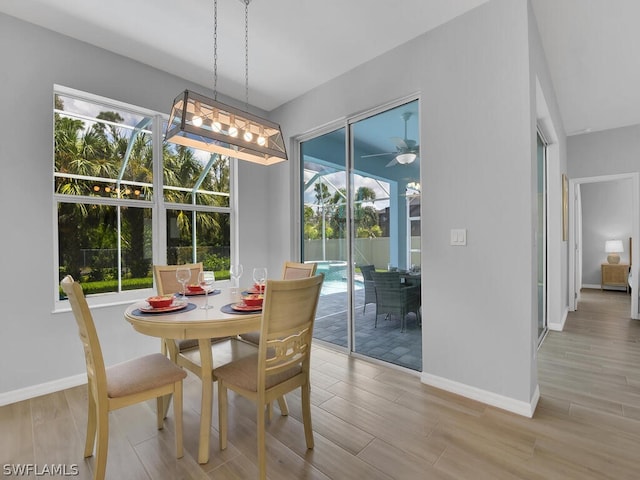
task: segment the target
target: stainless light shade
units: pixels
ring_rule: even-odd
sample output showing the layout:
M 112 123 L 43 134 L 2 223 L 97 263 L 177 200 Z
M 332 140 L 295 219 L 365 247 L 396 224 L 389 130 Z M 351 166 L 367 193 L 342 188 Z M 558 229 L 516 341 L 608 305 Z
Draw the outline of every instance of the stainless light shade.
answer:
M 186 90 L 174 100 L 165 137 L 167 141 L 178 144 L 264 165 L 270 165 L 288 160 L 280 125 L 188 90 Z

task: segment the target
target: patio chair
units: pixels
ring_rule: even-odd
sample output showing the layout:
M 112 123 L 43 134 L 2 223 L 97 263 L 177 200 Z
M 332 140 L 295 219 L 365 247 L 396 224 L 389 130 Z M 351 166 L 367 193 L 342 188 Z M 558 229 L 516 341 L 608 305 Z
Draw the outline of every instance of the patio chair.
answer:
M 376 303 L 376 298 L 375 287 L 371 272 L 375 271 L 375 265 L 360 265 L 359 267 L 363 277 L 365 294 L 364 297 L 363 314 L 365 313 L 367 304 Z
M 373 271 L 371 274 L 375 285 L 376 297 L 376 316 L 374 328 L 377 328 L 377 319 L 379 315 L 386 314 L 386 320 L 392 315 L 398 315 L 400 319 L 401 332 L 404 332 L 406 328 L 406 315 L 411 312 L 415 313 L 419 325 L 421 324 L 420 313 L 420 287 L 416 285 L 412 286 L 406 286 L 402 284 L 399 272 L 377 272 Z
M 218 381 L 219 435 L 221 451 L 227 448 L 228 410 L 227 390 L 231 389 L 236 393 L 255 402 L 257 414 L 256 418 L 259 479 L 266 479 L 265 406 L 297 388 L 301 388 L 302 417 L 307 448 L 312 449 L 314 445 L 311 417 L 310 388 L 310 361 L 314 322 L 324 275 L 320 274 L 312 277 L 292 280 L 268 280 L 265 296 L 260 335 L 260 344 L 255 348 L 255 354 L 242 360 L 232 362 L 216 370 Z
M 100 480 L 104 479 L 106 469 L 109 435 L 109 412 L 117 409 L 157 398 L 157 428 L 162 430 L 164 423 L 163 397 L 173 394 L 173 400 L 175 426 L 176 457 L 181 458 L 183 454 L 182 414 L 183 380 L 188 374 L 160 353 L 147 355 L 108 367 L 105 367 L 99 340 L 92 316 L 81 287 L 69 274 L 59 283 L 69 300 L 84 349 L 88 382 L 88 417 L 84 456 L 91 456 L 96 445 L 96 459 L 94 469 L 94 479 Z

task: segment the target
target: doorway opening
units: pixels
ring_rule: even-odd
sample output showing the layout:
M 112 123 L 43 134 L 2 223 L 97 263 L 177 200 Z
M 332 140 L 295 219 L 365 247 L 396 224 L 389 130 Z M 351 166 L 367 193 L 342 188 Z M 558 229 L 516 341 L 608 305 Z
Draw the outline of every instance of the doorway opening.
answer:
M 638 239 L 640 235 L 640 209 L 639 205 L 640 189 L 640 173 L 631 173 L 571 179 L 569 183 L 569 204 L 570 216 L 569 241 L 575 247 L 570 249 L 569 262 L 569 307 L 573 312 L 577 309 L 580 298 L 580 290 L 583 285 L 589 287 L 602 287 L 601 264 L 606 263 L 605 242 L 616 236 L 620 236 L 625 249 L 630 249 L 629 254 L 625 254 L 624 259 L 629 262 L 629 274 L 627 282 L 631 291 L 631 305 L 630 318 L 639 320 L 638 301 Z M 583 203 L 583 190 L 598 185 L 606 185 L 611 189 L 627 189 L 627 200 L 624 205 L 617 205 L 613 208 L 620 210 L 624 209 L 628 214 L 631 235 L 623 233 L 624 227 L 607 225 L 606 227 L 591 227 L 588 234 L 596 240 L 585 241 L 585 207 Z M 599 204 L 596 197 L 594 205 Z M 587 282 L 583 280 L 588 275 Z M 585 260 L 587 254 L 589 259 Z

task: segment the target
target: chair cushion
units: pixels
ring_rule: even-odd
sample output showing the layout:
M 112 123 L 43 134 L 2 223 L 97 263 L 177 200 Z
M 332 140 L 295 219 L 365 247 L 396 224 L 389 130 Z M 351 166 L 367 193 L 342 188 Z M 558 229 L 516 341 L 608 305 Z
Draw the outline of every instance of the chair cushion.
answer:
M 260 341 L 260 332 L 258 331 L 253 331 L 255 332 L 244 333 L 239 335 L 241 339 L 256 345 L 259 345 Z
M 111 366 L 106 369 L 107 381 L 107 395 L 111 398 L 117 398 L 130 395 L 177 382 L 183 379 L 187 376 L 186 372 L 160 353 L 156 353 L 141 357 Z
M 257 388 L 258 358 L 258 354 L 255 354 L 230 363 L 215 369 L 214 373 L 217 378 L 222 380 L 226 383 L 237 386 L 249 391 L 256 392 Z M 275 375 L 267 376 L 266 381 L 266 388 L 268 389 L 293 377 L 302 371 L 301 365 L 297 365 L 285 371 Z

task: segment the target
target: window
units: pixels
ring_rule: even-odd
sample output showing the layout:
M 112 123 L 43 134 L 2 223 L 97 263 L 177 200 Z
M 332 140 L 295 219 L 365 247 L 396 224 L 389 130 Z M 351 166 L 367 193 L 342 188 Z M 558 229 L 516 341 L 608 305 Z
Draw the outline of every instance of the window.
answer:
M 227 278 L 230 259 L 231 198 L 230 193 L 231 171 L 229 158 L 163 142 L 167 116 L 62 87 L 55 89 L 54 120 L 54 196 L 57 217 L 58 279 L 70 274 L 81 281 L 86 294 L 109 294 L 151 288 L 153 284 L 152 265 L 156 263 L 176 264 L 202 261 L 207 268 L 217 271 L 217 278 Z

